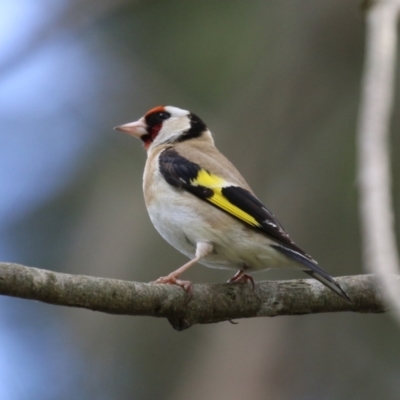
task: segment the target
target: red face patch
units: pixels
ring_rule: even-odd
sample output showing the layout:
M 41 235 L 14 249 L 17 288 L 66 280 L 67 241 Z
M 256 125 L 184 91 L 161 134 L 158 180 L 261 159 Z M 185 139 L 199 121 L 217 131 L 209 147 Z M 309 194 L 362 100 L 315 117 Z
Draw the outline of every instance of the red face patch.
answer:
M 146 149 L 148 148 L 157 136 L 162 127 L 164 121 L 172 115 L 166 111 L 164 106 L 159 106 L 152 109 L 145 114 L 144 118 L 146 122 L 147 128 L 147 134 L 141 137 L 144 143 Z
M 149 133 L 145 135 L 141 138 L 143 142 L 146 149 L 149 147 L 158 134 L 162 126 L 162 123 L 151 126 L 149 129 Z
M 163 106 L 158 106 L 156 107 L 155 107 L 148 111 L 145 115 L 145 117 L 151 114 L 165 111 L 165 107 Z

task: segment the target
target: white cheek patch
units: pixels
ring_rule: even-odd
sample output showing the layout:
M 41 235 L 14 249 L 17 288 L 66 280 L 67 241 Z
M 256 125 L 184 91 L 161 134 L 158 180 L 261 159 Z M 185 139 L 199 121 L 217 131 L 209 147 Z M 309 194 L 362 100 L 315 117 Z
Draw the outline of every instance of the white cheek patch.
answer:
M 160 131 L 154 141 L 154 144 L 160 144 L 174 140 L 174 138 L 180 136 L 183 132 L 187 130 L 191 127 L 189 118 L 185 118 L 172 116 L 170 119 L 164 121 L 163 125 Z
M 160 132 L 161 133 L 165 132 L 168 134 L 176 133 L 181 132 L 187 130 L 191 127 L 189 118 L 176 117 L 172 116 L 171 118 L 165 121 L 163 127 Z

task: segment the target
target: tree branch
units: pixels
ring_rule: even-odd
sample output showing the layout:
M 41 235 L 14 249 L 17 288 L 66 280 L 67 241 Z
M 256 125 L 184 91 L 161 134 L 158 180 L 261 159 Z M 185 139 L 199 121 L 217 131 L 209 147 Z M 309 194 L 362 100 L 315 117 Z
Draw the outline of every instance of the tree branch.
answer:
M 171 285 L 131 282 L 119 280 L 60 273 L 9 263 L 0 263 L 0 294 L 27 299 L 36 300 L 51 304 L 83 308 L 113 314 L 149 316 L 167 318 L 173 327 L 178 330 L 186 329 L 195 324 L 212 323 L 242 318 L 320 313 L 327 312 L 349 311 L 365 313 L 381 313 L 387 311 L 374 275 L 365 275 L 336 278 L 352 299 L 354 304 L 350 305 L 320 283 L 312 279 L 307 279 L 284 281 L 265 281 L 257 283 L 254 291 L 249 284 L 195 284 L 191 300 L 181 288 Z
M 390 120 L 393 104 L 395 82 L 397 39 L 397 25 L 400 8 L 400 0 L 374 0 L 369 3 L 366 18 L 366 53 L 359 114 L 357 143 L 358 153 L 358 178 L 360 194 L 360 211 L 363 243 L 364 263 L 368 271 L 375 273 L 385 287 L 383 292 L 393 307 L 399 320 L 400 312 L 399 288 L 396 282 L 392 282 L 392 276 L 399 273 L 399 259 L 396 236 L 394 226 L 394 215 L 392 203 L 389 142 Z

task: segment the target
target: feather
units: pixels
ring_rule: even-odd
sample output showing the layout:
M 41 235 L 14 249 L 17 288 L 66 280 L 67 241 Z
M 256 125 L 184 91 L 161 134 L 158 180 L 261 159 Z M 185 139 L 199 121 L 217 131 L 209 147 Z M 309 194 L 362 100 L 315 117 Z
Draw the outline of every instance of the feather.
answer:
M 349 303 L 352 303 L 351 299 L 336 281 L 336 280 L 323 270 L 314 260 L 310 260 L 302 255 L 286 247 L 278 245 L 273 245 L 271 246 L 288 257 L 298 261 L 308 268 L 303 270 L 304 272 L 308 274 L 315 279 L 319 281 L 332 290 Z
M 167 148 L 159 155 L 159 169 L 166 182 L 176 188 L 188 191 L 200 199 L 207 202 L 246 224 L 250 227 L 259 231 L 275 241 L 277 243 L 271 245 L 274 249 L 303 266 L 303 271 L 321 282 L 335 292 L 346 301 L 351 303 L 350 299 L 337 282 L 324 271 L 313 258 L 297 246 L 291 239 L 283 227 L 270 211 L 264 206 L 262 202 L 249 191 L 239 186 L 230 183 L 218 175 L 214 174 L 182 156 L 175 149 Z
M 249 191 L 239 186 L 233 185 L 221 177 L 210 172 L 203 168 L 199 165 L 190 161 L 178 154 L 178 152 L 171 148 L 167 148 L 160 154 L 159 161 L 159 168 L 162 175 L 169 184 L 175 187 L 186 190 L 201 199 L 213 205 L 250 226 L 260 231 L 269 237 L 301 254 L 311 260 L 313 259 L 308 255 L 293 242 L 280 223 L 268 209 Z

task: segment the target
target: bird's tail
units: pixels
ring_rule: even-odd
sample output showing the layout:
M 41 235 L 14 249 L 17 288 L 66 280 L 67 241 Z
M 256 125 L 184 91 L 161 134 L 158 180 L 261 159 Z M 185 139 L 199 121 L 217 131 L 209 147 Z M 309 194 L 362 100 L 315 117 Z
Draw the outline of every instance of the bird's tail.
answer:
M 346 301 L 349 303 L 352 303 L 351 299 L 338 283 L 313 260 L 302 254 L 298 252 L 284 246 L 278 245 L 273 245 L 271 246 L 288 257 L 304 265 L 308 269 L 303 269 L 303 271 L 322 283 L 333 291 Z

